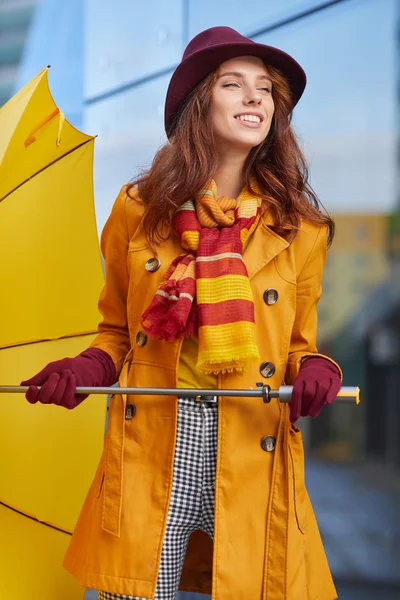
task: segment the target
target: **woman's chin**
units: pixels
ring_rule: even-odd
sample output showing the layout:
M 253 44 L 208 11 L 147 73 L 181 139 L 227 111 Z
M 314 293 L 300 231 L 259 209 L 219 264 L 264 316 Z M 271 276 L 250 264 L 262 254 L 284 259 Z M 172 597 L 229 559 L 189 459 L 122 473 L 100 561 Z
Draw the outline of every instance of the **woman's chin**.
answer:
M 235 149 L 244 151 L 247 150 L 249 151 L 256 146 L 257 146 L 263 142 L 265 138 L 261 137 L 258 133 L 258 135 L 251 135 L 247 135 L 235 136 L 226 141 L 226 146 L 231 150 Z

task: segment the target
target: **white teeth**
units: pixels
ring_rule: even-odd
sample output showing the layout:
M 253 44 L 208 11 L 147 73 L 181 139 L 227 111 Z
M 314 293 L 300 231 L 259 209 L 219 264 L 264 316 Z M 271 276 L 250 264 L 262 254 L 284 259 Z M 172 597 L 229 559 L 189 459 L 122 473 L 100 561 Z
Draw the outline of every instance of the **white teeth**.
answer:
M 243 121 L 257 122 L 260 123 L 261 121 L 260 117 L 253 115 L 240 115 L 236 117 L 234 118 L 236 118 Z

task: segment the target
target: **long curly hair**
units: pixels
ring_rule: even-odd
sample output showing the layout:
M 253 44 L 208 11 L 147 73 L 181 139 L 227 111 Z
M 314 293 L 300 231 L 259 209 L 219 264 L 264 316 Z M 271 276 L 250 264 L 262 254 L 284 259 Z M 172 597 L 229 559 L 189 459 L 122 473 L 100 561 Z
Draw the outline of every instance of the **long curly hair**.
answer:
M 210 117 L 213 87 L 218 75 L 218 68 L 202 80 L 187 98 L 184 104 L 175 116 L 170 140 L 158 150 L 149 169 L 142 172 L 127 187 L 128 193 L 136 185 L 141 201 L 145 208 L 142 226 L 149 243 L 153 248 L 171 235 L 171 216 L 176 209 L 195 196 L 213 177 L 218 158 Z M 334 222 L 326 212 L 309 183 L 307 164 L 291 126 L 293 100 L 287 80 L 279 70 L 266 64 L 273 85 L 272 90 L 275 110 L 270 130 L 265 140 L 249 152 L 244 169 L 245 181 L 250 190 L 250 174 L 255 175 L 262 199 L 262 211 L 269 210 L 274 219 L 274 230 L 291 242 L 296 235 L 302 220 L 327 227 L 328 246 L 332 242 L 334 234 Z M 289 233 L 285 226 L 290 225 Z

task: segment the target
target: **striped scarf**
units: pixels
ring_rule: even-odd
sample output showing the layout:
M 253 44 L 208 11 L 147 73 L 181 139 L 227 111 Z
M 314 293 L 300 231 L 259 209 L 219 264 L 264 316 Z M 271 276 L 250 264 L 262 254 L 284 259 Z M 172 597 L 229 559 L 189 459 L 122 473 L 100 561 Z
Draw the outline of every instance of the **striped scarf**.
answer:
M 255 339 L 254 305 L 250 283 L 242 255 L 260 219 L 261 199 L 251 194 L 245 185 L 236 201 L 226 197 L 216 198 L 216 183 L 212 182 L 196 196 L 196 202 L 188 201 L 175 212 L 173 219 L 173 224 L 182 246 L 187 252 L 174 260 L 165 274 L 163 280 L 150 305 L 141 318 L 143 329 L 149 336 L 169 340 L 185 336 L 195 337 L 198 333 L 199 347 L 197 367 L 199 372 L 208 373 L 243 371 L 252 360 L 260 358 Z M 252 189 L 258 188 L 252 180 Z

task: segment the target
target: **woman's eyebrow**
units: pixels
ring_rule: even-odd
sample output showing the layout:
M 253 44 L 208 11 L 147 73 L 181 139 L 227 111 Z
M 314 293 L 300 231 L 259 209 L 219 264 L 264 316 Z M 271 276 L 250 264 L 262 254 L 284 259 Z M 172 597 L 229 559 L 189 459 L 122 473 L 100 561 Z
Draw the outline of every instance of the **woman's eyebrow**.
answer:
M 240 78 L 244 78 L 245 76 L 245 74 L 240 72 L 226 72 L 219 75 L 218 79 L 228 75 L 231 76 L 235 76 Z M 259 80 L 264 79 L 270 81 L 271 81 L 270 77 L 268 75 L 264 74 L 260 75 L 258 75 L 257 78 Z

